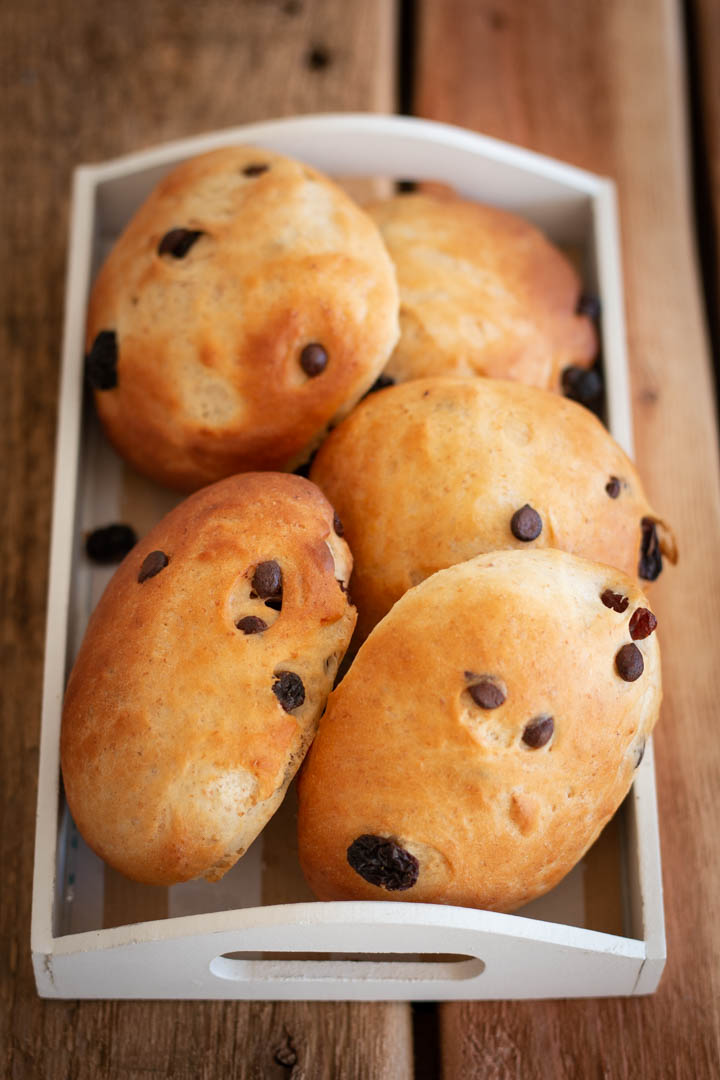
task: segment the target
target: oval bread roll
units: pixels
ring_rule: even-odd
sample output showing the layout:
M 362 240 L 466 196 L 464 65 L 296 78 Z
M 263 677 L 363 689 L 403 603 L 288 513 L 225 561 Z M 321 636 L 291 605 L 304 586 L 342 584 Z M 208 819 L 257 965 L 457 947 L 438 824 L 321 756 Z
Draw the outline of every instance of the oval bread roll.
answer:
M 129 553 L 113 577 L 92 616 L 67 686 L 62 723 L 61 752 L 65 791 L 74 820 L 87 843 L 114 868 L 141 882 L 168 885 L 202 875 L 211 880 L 221 877 L 245 851 L 278 806 L 309 745 L 354 626 L 355 614 L 344 589 L 353 565 L 346 543 L 336 534 L 332 507 L 310 481 L 290 475 L 266 473 L 238 475 L 202 490 L 174 509 Z
M 314 460 L 311 476 L 338 510 L 354 560 L 352 595 L 358 609 L 358 633 L 362 638 L 404 592 L 438 570 L 491 550 L 556 547 L 652 580 L 662 568 L 661 549 L 674 561 L 676 555 L 672 538 L 648 503 L 635 467 L 595 416 L 578 404 L 545 391 L 502 380 L 445 378 L 417 380 L 373 393 L 328 437 Z
M 188 491 L 245 469 L 291 469 L 305 460 L 331 423 L 342 417 L 371 385 L 388 359 L 398 337 L 398 300 L 394 269 L 375 224 L 341 189 L 313 168 L 267 150 L 237 145 L 186 161 L 164 178 L 136 213 L 108 256 L 92 290 L 87 328 L 87 374 L 104 427 L 116 450 L 139 470 L 171 488 Z
M 568 260 L 536 227 L 512 213 L 458 198 L 415 193 L 402 195 L 369 207 L 396 267 L 400 296 L 400 338 L 385 372 L 397 381 L 436 375 L 487 376 L 510 379 L 558 392 L 565 367 L 588 368 L 595 357 L 597 344 L 591 320 L 577 311 L 580 292 L 579 277 Z
M 528 552 L 509 551 L 486 554 L 438 573 L 406 594 L 364 642 L 346 676 L 331 696 L 299 781 L 299 848 L 302 867 L 312 889 L 321 900 L 363 899 L 431 902 L 510 911 L 551 889 L 581 858 L 626 795 L 659 711 L 661 696 L 660 660 L 654 618 L 636 581 L 614 570 L 556 550 Z

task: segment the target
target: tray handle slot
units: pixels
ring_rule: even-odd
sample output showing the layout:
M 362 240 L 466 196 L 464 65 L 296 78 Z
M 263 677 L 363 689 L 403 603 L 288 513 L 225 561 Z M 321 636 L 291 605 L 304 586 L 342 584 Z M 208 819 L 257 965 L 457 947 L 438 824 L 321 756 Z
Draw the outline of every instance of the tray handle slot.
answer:
M 261 979 L 281 981 L 343 979 L 353 981 L 366 979 L 396 981 L 433 980 L 452 981 L 476 978 L 485 971 L 485 961 L 467 954 L 448 954 L 426 955 L 395 953 L 365 954 L 341 953 L 275 953 L 266 952 L 235 952 L 218 955 L 209 964 L 210 973 L 220 979 L 239 982 Z

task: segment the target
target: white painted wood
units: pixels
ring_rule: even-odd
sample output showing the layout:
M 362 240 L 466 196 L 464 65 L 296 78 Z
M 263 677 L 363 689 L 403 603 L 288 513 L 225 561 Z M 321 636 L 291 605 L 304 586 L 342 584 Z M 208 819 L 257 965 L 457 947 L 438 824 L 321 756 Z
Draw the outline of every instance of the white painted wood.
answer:
M 33 899 L 32 945 L 38 992 L 45 996 L 417 1000 L 592 996 L 652 992 L 666 960 L 653 757 L 650 743 L 626 805 L 628 937 L 618 937 L 560 923 L 452 907 L 398 903 L 313 903 L 246 907 L 68 935 L 52 914 L 67 902 L 65 878 L 56 897 L 56 862 L 65 862 L 58 832 L 59 742 L 62 693 L 79 632 L 99 582 L 82 579 L 90 570 L 74 563 L 79 513 L 90 524 L 87 508 L 93 474 L 78 459 L 82 419 L 82 361 L 86 302 L 92 269 L 142 199 L 164 173 L 181 160 L 217 146 L 246 142 L 294 154 L 337 176 L 369 175 L 447 181 L 463 194 L 518 211 L 541 226 L 556 242 L 584 248 L 587 280 L 600 292 L 608 414 L 611 432 L 632 453 L 632 432 L 615 193 L 610 181 L 513 146 L 449 126 L 414 119 L 363 115 L 330 115 L 257 124 L 174 143 L 75 172 L 68 270 L 54 500 Z M 389 960 L 226 958 L 223 953 L 392 954 Z M 559 889 L 542 901 L 544 918 L 570 918 L 571 889 Z M 79 865 L 88 869 L 72 887 L 86 890 L 98 878 L 91 853 L 83 852 Z M 191 890 L 182 887 L 169 912 L 192 908 Z M 257 872 L 243 887 L 244 903 L 258 903 Z M 465 955 L 467 960 L 432 963 L 420 958 L 431 953 Z M 84 911 L 102 912 L 102 898 L 83 895 Z

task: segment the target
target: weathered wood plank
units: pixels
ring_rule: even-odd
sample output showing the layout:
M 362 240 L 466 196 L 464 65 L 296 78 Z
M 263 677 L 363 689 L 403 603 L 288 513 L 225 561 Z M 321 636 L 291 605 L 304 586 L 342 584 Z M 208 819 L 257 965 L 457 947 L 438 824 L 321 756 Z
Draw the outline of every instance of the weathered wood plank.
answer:
M 421 5 L 415 110 L 421 115 L 457 123 L 530 147 L 614 177 L 619 186 L 637 457 L 652 499 L 677 529 L 682 554 L 679 568 L 667 572 L 651 594 L 660 622 L 666 696 L 656 746 L 669 946 L 669 964 L 657 996 L 643 1000 L 449 1005 L 442 1007 L 441 1030 L 446 1080 L 474 1077 L 711 1077 L 718 1073 L 720 942 L 716 921 L 709 917 L 720 887 L 720 861 L 713 807 L 720 770 L 720 743 L 716 736 L 720 676 L 715 656 L 720 594 L 717 432 L 711 371 L 701 307 L 689 187 L 680 3 L 616 0 L 603 4 L 546 0 L 522 5 L 505 0 L 425 0 Z
M 189 134 L 285 114 L 343 109 L 393 109 L 395 4 L 380 0 L 265 0 L 206 0 L 201 4 L 156 0 L 142 3 L 42 0 L 10 0 L 0 11 L 0 70 L 3 74 L 0 138 L 3 191 L 0 210 L 5 261 L 0 329 L 0 456 L 5 464 L 0 476 L 3 680 L 0 768 L 0 849 L 2 853 L 0 1016 L 0 1074 L 15 1078 L 186 1077 L 409 1077 L 412 1067 L 409 1007 L 401 1005 L 43 1002 L 36 998 L 29 957 L 29 922 L 48 539 L 69 187 L 72 167 Z

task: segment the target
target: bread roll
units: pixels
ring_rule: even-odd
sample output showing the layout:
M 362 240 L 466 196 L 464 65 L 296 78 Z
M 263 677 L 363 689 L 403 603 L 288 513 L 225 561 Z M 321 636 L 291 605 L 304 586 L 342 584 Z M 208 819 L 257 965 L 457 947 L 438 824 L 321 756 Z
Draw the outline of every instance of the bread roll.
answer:
M 615 570 L 555 550 L 492 552 L 440 572 L 406 594 L 365 641 L 345 678 L 332 694 L 299 781 L 299 847 L 301 863 L 309 884 L 320 900 L 364 899 L 431 902 L 510 912 L 552 888 L 579 860 L 624 799 L 658 714 L 661 698 L 660 660 L 654 618 L 636 581 Z
M 67 686 L 62 723 L 61 752 L 65 792 L 75 822 L 88 844 L 113 867 L 138 881 L 167 885 L 200 876 L 217 880 L 242 856 L 279 804 L 310 743 L 356 619 L 344 588 L 351 571 L 351 555 L 334 528 L 333 510 L 315 486 L 300 477 L 269 473 L 234 476 L 193 495 L 170 513 L 129 553 L 114 575 L 93 614 Z
M 506 211 L 449 196 L 439 197 L 418 193 L 401 195 L 370 207 L 396 268 L 400 293 L 400 338 L 385 372 L 397 381 L 435 375 L 483 375 L 514 380 L 558 392 L 565 368 L 588 368 L 596 355 L 596 336 L 591 320 L 583 313 L 579 277 L 565 256 L 528 222 Z
M 245 469 L 291 469 L 305 460 L 330 423 L 344 415 L 376 379 L 397 340 L 398 301 L 394 270 L 374 222 L 338 187 L 313 168 L 266 150 L 241 146 L 214 151 L 183 163 L 164 178 L 131 220 L 108 257 L 92 290 L 87 327 L 87 374 L 105 430 L 118 452 L 141 472 L 170 487 L 186 492 Z
M 359 611 L 358 634 L 363 637 L 405 591 L 434 572 L 481 553 L 509 548 L 525 551 L 553 546 L 652 580 L 662 569 L 661 549 L 672 561 L 677 557 L 672 537 L 648 502 L 635 467 L 594 415 L 579 405 L 548 392 L 505 381 L 485 379 L 438 378 L 417 380 L 371 394 L 328 438 L 315 459 L 310 475 L 338 510 L 355 561 L 351 592 Z

